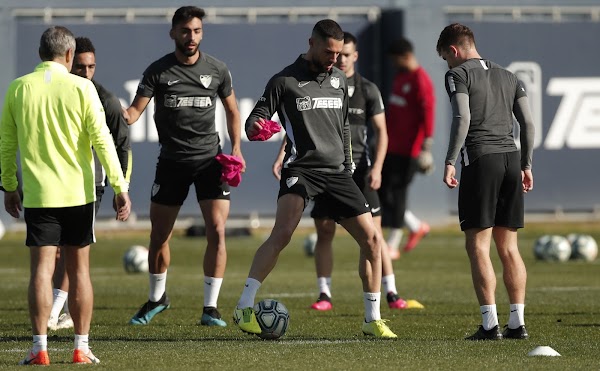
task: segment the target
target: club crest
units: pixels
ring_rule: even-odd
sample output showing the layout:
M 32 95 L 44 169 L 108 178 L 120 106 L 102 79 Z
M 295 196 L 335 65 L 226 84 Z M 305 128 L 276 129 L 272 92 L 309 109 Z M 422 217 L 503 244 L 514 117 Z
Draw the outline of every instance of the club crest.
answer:
M 212 81 L 212 75 L 200 75 L 199 78 L 201 83 L 204 87 L 208 89 Z
M 340 85 L 340 82 L 339 77 L 331 77 L 330 80 L 331 86 L 336 89 L 338 89 Z

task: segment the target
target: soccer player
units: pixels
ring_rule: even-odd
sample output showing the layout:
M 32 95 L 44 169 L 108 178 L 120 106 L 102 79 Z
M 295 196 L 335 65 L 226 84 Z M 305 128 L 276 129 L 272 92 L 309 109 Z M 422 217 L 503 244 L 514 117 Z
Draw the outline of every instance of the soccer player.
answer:
M 352 148 L 352 158 L 356 167 L 352 177 L 362 192 L 369 204 L 375 225 L 381 237 L 381 210 L 377 191 L 381 183 L 381 170 L 387 147 L 387 137 L 384 108 L 380 92 L 376 85 L 356 72 L 354 67 L 358 57 L 357 46 L 358 42 L 355 36 L 348 32 L 344 32 L 344 43 L 342 51 L 339 56 L 336 65 L 346 75 L 348 82 L 349 108 L 348 116 L 350 125 Z M 319 299 L 310 306 L 313 310 L 325 311 L 333 309 L 331 298 L 331 278 L 333 266 L 332 243 L 336 228 L 336 222 L 329 217 L 330 211 L 320 202 L 316 202 L 311 212 L 311 216 L 314 220 L 317 233 L 317 240 L 315 250 L 315 262 L 319 292 Z M 382 283 L 389 307 L 395 309 L 403 309 L 407 307 L 407 302 L 398 296 L 395 281 L 392 262 L 385 247 L 382 251 Z M 375 156 L 372 160 L 367 137 L 367 128 L 371 123 L 377 138 Z M 283 145 L 274 166 L 274 175 L 279 178 L 284 154 Z
M 443 28 L 437 43 L 437 52 L 447 63 L 450 69 L 445 76 L 446 89 L 452 106 L 452 123 L 443 181 L 451 189 L 457 187 L 459 183 L 455 177 L 455 163 L 460 152 L 462 168 L 458 202 L 460 226 L 465 235 L 467 252 L 471 266 L 472 278 L 482 317 L 482 325 L 467 340 L 526 339 L 528 335 L 524 323 L 524 309 L 526 281 L 526 269 L 517 245 L 517 229 L 524 227 L 524 193 L 533 190 L 532 160 L 534 127 L 525 90 L 514 74 L 491 61 L 482 58 L 477 51 L 473 32 L 467 26 L 455 23 Z M 503 277 L 510 302 L 510 316 L 502 334 L 499 330 L 495 299 L 496 277 L 489 253 L 493 237 L 503 268 Z M 516 147 L 513 134 L 513 113 L 520 125 L 520 152 Z
M 167 270 L 170 263 L 170 249 L 169 242 L 174 224 L 181 206 L 186 198 L 191 184 L 195 185 L 196 195 L 206 225 L 207 245 L 204 257 L 204 306 L 200 324 L 208 326 L 227 326 L 217 309 L 217 301 L 224 275 L 226 264 L 225 224 L 230 210 L 230 187 L 221 180 L 222 167 L 215 158 L 221 151 L 218 134 L 215 128 L 215 113 L 216 99 L 220 98 L 225 109 L 228 129 L 232 148 L 230 153 L 243 161 L 240 144 L 241 132 L 240 117 L 232 84 L 231 74 L 224 63 L 198 49 L 203 36 L 203 24 L 204 10 L 193 6 L 183 6 L 173 14 L 170 36 L 175 41 L 175 51 L 152 63 L 145 71 L 132 104 L 127 110 L 129 124 L 136 122 L 153 96 L 156 103 L 155 120 L 161 146 L 154 183 L 152 189 L 150 212 L 151 226 L 149 253 L 149 275 L 150 287 L 148 300 L 130 320 L 130 324 L 147 325 L 156 314 L 168 308 L 170 304 L 166 291 Z
M 129 217 L 131 205 L 127 191 L 128 185 L 123 176 L 113 141 L 106 124 L 104 110 L 92 82 L 69 73 L 73 62 L 76 38 L 65 27 L 55 26 L 44 31 L 40 41 L 39 54 L 42 61 L 33 72 L 13 81 L 7 90 L 0 126 L 0 158 L 5 196 L 4 202 L 6 211 L 17 219 L 23 207 L 27 230 L 26 243 L 30 252 L 31 272 L 28 296 L 34 347 L 20 363 L 24 365 L 48 365 L 47 325 L 52 302 L 52 278 L 57 248 L 61 245 L 66 256 L 66 270 L 70 283 L 68 300 L 75 332 L 73 363 L 100 363 L 88 347 L 90 325 L 93 308 L 93 293 L 89 270 L 90 243 L 95 241 L 93 226 L 95 193 L 92 144 L 107 174 L 116 196 L 117 219 L 124 221 Z M 17 189 L 17 151 L 20 152 L 24 196 L 22 201 Z
M 307 53 L 299 56 L 296 61 L 271 78 L 246 122 L 246 133 L 251 140 L 262 128 L 262 124 L 277 112 L 286 130 L 286 147 L 278 198 L 275 224 L 270 236 L 257 250 L 240 299 L 234 312 L 234 320 L 241 330 L 248 333 L 261 334 L 253 307 L 256 294 L 260 286 L 274 267 L 280 253 L 288 244 L 308 201 L 314 198 L 332 212 L 328 215 L 347 229 L 360 246 L 359 273 L 362 280 L 365 314 L 362 330 L 365 334 L 381 338 L 397 338 L 380 317 L 381 251 L 383 242 L 373 222 L 369 205 L 352 178 L 352 163 L 350 137 L 350 126 L 348 120 L 348 87 L 345 74 L 334 66 L 343 48 L 344 42 L 344 33 L 335 21 L 327 19 L 317 22 L 313 29 Z
M 393 63 L 397 70 L 386 112 L 386 122 L 389 139 L 387 152 L 382 171 L 382 184 L 379 193 L 382 205 L 382 225 L 390 228 L 387 242 L 392 259 L 398 259 L 400 255 L 399 245 L 402 239 L 402 229 L 405 223 L 411 232 L 403 251 L 408 252 L 415 248 L 423 236 L 429 233 L 430 228 L 428 224 L 419 220 L 415 215 L 406 208 L 409 186 L 419 168 L 420 160 L 428 159 L 423 170 L 428 171 L 433 165 L 430 149 L 433 141 L 435 99 L 432 81 L 425 70 L 421 67 L 414 53 L 412 44 L 402 37 L 392 43 L 389 50 Z
M 117 97 L 106 89 L 93 78 L 96 70 L 95 47 L 89 38 L 77 36 L 74 60 L 71 73 L 91 80 L 95 87 L 105 112 L 106 123 L 113 138 L 122 171 L 126 181 L 130 182 L 131 166 L 131 150 L 129 138 L 129 128 L 123 117 L 120 103 Z M 60 254 L 61 249 L 59 249 L 53 280 L 54 285 L 53 294 L 54 299 L 48 323 L 49 329 L 54 330 L 74 327 L 68 308 L 67 300 L 69 283 L 68 276 L 64 274 L 64 254 Z M 106 173 L 97 156 L 94 156 L 95 168 L 95 181 L 96 191 L 95 214 L 98 212 L 103 195 L 106 182 Z M 64 314 L 60 313 L 64 307 Z

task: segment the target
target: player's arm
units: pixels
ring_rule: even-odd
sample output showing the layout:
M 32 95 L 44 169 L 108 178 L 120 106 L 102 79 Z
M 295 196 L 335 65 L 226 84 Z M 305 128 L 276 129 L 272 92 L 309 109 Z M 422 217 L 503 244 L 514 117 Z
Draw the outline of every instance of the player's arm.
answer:
M 139 118 L 147 106 L 151 99 L 150 97 L 143 96 L 137 93 L 134 99 L 130 106 L 126 109 L 126 113 L 125 118 L 126 117 L 127 124 L 131 125 L 135 123 Z
M 240 115 L 234 91 L 232 90 L 230 95 L 221 99 L 225 110 L 228 132 L 231 143 L 231 155 L 235 156 L 240 158 L 243 164 L 242 172 L 245 171 L 245 161 L 242 155 L 241 148 L 241 128 Z
M 11 90 L 10 88 L 5 97 L 5 101 L 0 122 L 0 167 L 4 170 L 1 174 L 2 183 L 5 190 L 4 199 L 5 210 L 14 218 L 18 218 L 22 209 L 22 204 L 20 195 L 18 191 L 17 166 L 17 152 L 18 148 L 17 129 L 13 114 L 13 106 Z
M 105 106 L 106 122 L 113 139 L 123 174 L 127 182 L 130 182 L 132 154 L 131 153 L 131 147 L 129 137 L 129 127 L 122 114 L 121 109 L 121 105 L 115 96 L 111 95 L 105 100 Z
M 279 180 L 281 179 L 281 171 L 283 163 L 283 160 L 285 156 L 286 138 L 284 138 L 281 145 L 276 158 L 273 164 L 272 169 L 273 174 L 276 179 Z
M 84 126 L 88 133 L 91 142 L 102 165 L 107 173 L 108 179 L 113 189 L 116 196 L 117 212 L 116 219 L 123 221 L 128 219 L 131 209 L 131 202 L 128 195 L 128 189 L 129 185 L 126 181 L 123 175 L 113 140 L 107 125 L 105 113 L 95 88 L 90 81 L 83 92 L 85 94 L 84 105 Z
M 517 99 L 513 107 L 513 112 L 520 126 L 521 159 L 521 167 L 523 174 L 523 188 L 524 192 L 532 191 L 533 187 L 532 162 L 532 157 L 534 142 L 534 137 L 535 129 L 530 109 L 527 96 L 523 96 Z
M 275 113 L 285 90 L 285 81 L 283 77 L 279 77 L 276 75 L 270 79 L 262 95 L 258 100 L 245 123 L 245 129 L 248 139 L 253 138 L 259 131 L 262 128 L 261 123 L 270 119 Z
M 426 75 L 422 75 L 420 79 L 418 79 L 418 97 L 419 95 L 418 104 L 420 105 L 421 117 L 420 125 L 423 129 L 425 138 L 422 147 L 422 151 L 430 151 L 433 142 L 435 115 L 435 97 L 433 85 L 430 79 Z
M 469 101 L 469 95 L 464 93 L 456 93 L 451 97 L 452 117 L 452 122 L 447 153 L 445 161 L 444 182 L 449 188 L 454 188 L 459 184 L 455 177 L 456 172 L 455 167 L 455 163 L 458 157 L 461 148 L 466 138 L 469 129 L 471 116 L 470 114 Z
M 381 173 L 388 145 L 388 138 L 385 117 L 385 113 L 382 112 L 372 117 L 371 119 L 374 131 L 377 138 L 375 152 L 375 158 L 370 173 L 369 179 L 371 188 L 375 190 L 379 189 L 381 185 Z

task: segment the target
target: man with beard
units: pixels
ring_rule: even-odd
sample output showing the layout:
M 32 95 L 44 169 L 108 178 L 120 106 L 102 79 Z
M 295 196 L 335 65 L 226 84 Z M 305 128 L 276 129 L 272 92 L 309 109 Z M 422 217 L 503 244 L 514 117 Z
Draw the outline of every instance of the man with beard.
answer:
M 188 194 L 190 185 L 194 184 L 197 197 L 206 227 L 207 245 L 203 263 L 204 273 L 204 306 L 200 324 L 208 326 L 227 326 L 217 309 L 217 301 L 224 274 L 226 263 L 225 225 L 230 209 L 230 187 L 221 181 L 222 166 L 215 158 L 221 151 L 218 134 L 215 128 L 215 109 L 217 97 L 221 99 L 226 112 L 227 126 L 232 148 L 230 153 L 243 161 L 240 143 L 241 132 L 240 117 L 232 84 L 231 74 L 224 63 L 198 49 L 203 36 L 203 24 L 204 10 L 193 6 L 183 6 L 174 13 L 170 35 L 175 42 L 175 51 L 154 62 L 146 69 L 131 106 L 127 110 L 128 124 L 136 122 L 153 96 L 156 104 L 155 120 L 161 147 L 154 183 L 152 188 L 150 212 L 151 226 L 149 253 L 149 277 L 150 287 L 148 300 L 132 318 L 130 324 L 147 325 L 155 315 L 169 308 L 170 302 L 166 292 L 166 280 L 170 259 L 169 242 L 177 215 Z
M 319 201 L 331 213 L 330 217 L 344 227 L 360 245 L 359 273 L 362 280 L 365 314 L 362 330 L 364 334 L 380 338 L 392 339 L 397 337 L 380 317 L 381 251 L 384 242 L 374 226 L 368 202 L 352 179 L 353 168 L 350 139 L 350 127 L 348 119 L 348 86 L 345 74 L 334 65 L 344 46 L 344 33 L 335 21 L 327 19 L 317 22 L 313 29 L 307 53 L 299 56 L 296 61 L 271 78 L 245 124 L 246 132 L 251 139 L 260 131 L 265 123 L 277 112 L 286 130 L 286 154 L 283 161 L 275 224 L 270 236 L 257 250 L 243 291 L 234 313 L 234 320 L 243 332 L 258 334 L 262 332 L 253 309 L 256 294 L 260 286 L 274 267 L 281 251 L 287 246 L 309 200 Z

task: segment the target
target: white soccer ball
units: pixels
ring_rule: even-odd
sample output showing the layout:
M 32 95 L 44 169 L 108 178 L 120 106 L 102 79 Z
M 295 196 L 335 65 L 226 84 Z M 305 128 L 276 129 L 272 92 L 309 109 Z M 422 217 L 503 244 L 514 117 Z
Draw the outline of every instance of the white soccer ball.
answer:
M 262 331 L 259 337 L 269 340 L 274 340 L 283 336 L 288 328 L 289 320 L 289 312 L 283 303 L 273 299 L 265 299 L 255 304 L 254 309 L 258 323 Z
M 551 261 L 555 261 L 564 262 L 569 260 L 572 251 L 571 246 L 569 242 L 566 237 L 561 236 L 557 235 L 552 235 L 546 245 L 543 256 L 544 256 L 544 260 Z
M 126 273 L 133 273 L 148 272 L 148 256 L 149 252 L 147 248 L 143 246 L 139 245 L 133 245 L 126 251 L 123 257 L 123 263 Z
M 591 261 L 595 260 L 598 254 L 598 248 L 597 244 L 595 240 L 592 236 L 583 234 L 569 234 L 567 238 L 571 244 L 572 250 L 570 259 L 579 259 L 587 261 Z
M 314 256 L 317 240 L 317 234 L 315 233 L 310 233 L 305 239 L 303 245 L 304 250 L 306 255 L 309 256 Z
M 544 235 L 540 237 L 535 241 L 533 250 L 535 258 L 538 260 L 545 260 L 545 253 L 547 245 L 550 240 L 552 236 L 550 235 Z

